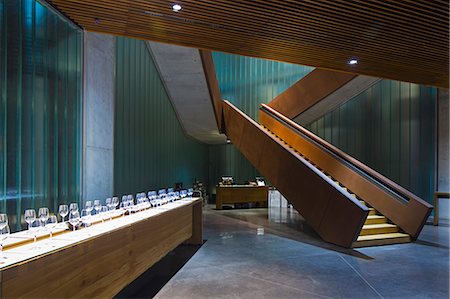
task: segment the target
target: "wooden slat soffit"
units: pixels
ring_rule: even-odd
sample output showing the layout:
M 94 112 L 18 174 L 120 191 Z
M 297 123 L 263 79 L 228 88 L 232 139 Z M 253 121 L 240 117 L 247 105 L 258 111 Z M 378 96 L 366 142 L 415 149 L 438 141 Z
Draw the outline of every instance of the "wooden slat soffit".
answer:
M 449 4 L 447 0 L 260 0 L 249 1 L 235 0 L 184 0 L 176 1 L 184 7 L 178 12 L 172 11 L 173 1 L 151 0 L 47 0 L 55 7 L 79 25 L 87 30 L 199 48 L 287 62 L 335 70 L 447 88 L 449 84 Z M 354 57 L 360 63 L 349 66 L 348 61 Z

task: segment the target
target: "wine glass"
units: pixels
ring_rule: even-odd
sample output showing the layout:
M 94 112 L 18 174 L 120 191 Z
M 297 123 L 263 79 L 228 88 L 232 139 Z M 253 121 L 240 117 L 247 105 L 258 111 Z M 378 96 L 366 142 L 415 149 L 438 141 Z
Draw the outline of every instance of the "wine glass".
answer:
M 0 260 L 7 259 L 7 258 L 3 256 L 3 245 L 6 240 L 10 235 L 10 232 L 9 225 L 7 224 L 0 229 Z
M 105 204 L 108 208 L 109 209 L 110 209 L 112 201 L 112 198 L 106 198 L 105 203 Z
M 105 215 L 107 215 L 108 210 L 107 206 L 101 206 L 100 213 L 99 211 L 102 222 L 104 222 L 105 218 Z
M 7 226 L 8 224 L 8 218 L 6 214 L 0 214 L 0 230 Z
M 150 202 L 148 198 L 144 196 L 143 200 L 142 198 L 144 209 L 147 209 L 151 207 Z
M 94 207 L 93 206 L 93 202 L 91 201 L 86 201 L 85 208 L 88 214 L 91 215 L 91 213 Z
M 127 200 L 129 203 L 129 205 L 130 207 L 134 205 L 134 199 L 133 195 L 129 194 L 131 195 L 127 195 Z
M 122 201 L 120 204 L 120 207 L 119 208 L 122 215 L 122 217 L 124 217 L 126 212 L 127 207 L 127 203 L 126 201 Z
M 114 207 L 114 209 L 118 209 L 117 208 L 119 205 L 119 201 L 118 197 L 113 197 L 112 199 L 112 203 Z
M 81 212 L 81 221 L 84 225 L 84 227 L 86 227 L 90 225 L 90 213 L 87 209 L 83 209 Z
M 58 223 L 58 221 L 56 215 L 53 214 L 48 217 L 46 228 L 47 227 L 48 227 L 50 235 L 50 239 L 52 239 L 53 235 L 53 232 L 56 227 Z
M 78 210 L 71 212 L 69 216 L 69 221 L 73 228 L 73 231 L 75 231 L 76 226 L 78 223 L 80 219 L 80 214 Z
M 62 221 L 63 223 L 65 218 L 68 214 L 69 210 L 67 205 L 64 204 L 59 206 L 59 213 L 62 218 Z
M 76 203 L 70 203 L 69 210 L 72 214 L 74 211 L 79 211 L 78 206 L 78 204 Z
M 100 201 L 101 200 L 94 200 L 94 208 L 96 212 L 96 215 L 98 215 L 101 208 Z
M 42 227 L 42 222 L 38 219 L 35 218 L 35 219 L 30 225 L 31 232 L 33 233 L 34 243 L 35 244 L 37 240 L 37 236 L 39 232 Z M 34 246 L 33 249 L 38 249 L 39 247 Z
M 36 214 L 34 209 L 26 209 L 24 215 L 25 220 L 28 224 L 28 229 L 30 232 L 31 225 L 36 219 Z
M 38 212 L 38 216 L 41 222 L 42 222 L 42 226 L 46 226 L 45 225 L 49 217 L 49 209 L 44 207 L 43 208 L 39 208 Z
M 105 205 L 106 205 L 108 212 L 109 210 L 110 220 L 112 220 L 112 208 L 113 210 L 112 198 L 107 198 L 105 201 Z

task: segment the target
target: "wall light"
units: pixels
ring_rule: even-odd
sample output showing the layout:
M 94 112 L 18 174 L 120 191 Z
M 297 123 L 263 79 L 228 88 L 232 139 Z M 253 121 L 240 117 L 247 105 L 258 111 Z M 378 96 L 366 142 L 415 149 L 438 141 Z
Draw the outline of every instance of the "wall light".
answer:
M 352 59 L 348 61 L 349 66 L 350 65 L 354 65 L 358 64 L 358 60 L 356 59 Z

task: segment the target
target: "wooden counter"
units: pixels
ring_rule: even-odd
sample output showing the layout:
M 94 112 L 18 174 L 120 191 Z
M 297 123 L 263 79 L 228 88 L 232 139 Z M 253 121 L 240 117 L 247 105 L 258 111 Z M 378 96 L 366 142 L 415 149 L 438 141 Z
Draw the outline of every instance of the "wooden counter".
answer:
M 216 192 L 216 209 L 222 209 L 223 204 L 247 203 L 252 202 L 259 202 L 262 206 L 267 207 L 268 194 L 269 186 L 261 186 L 239 185 L 231 185 L 229 186 L 217 186 Z
M 76 298 L 113 297 L 122 289 L 181 243 L 196 244 L 202 244 L 202 199 L 188 199 L 178 201 L 123 217 L 115 219 L 73 232 L 69 232 L 58 235 L 51 240 L 47 239 L 9 249 L 4 252 L 6 257 L 11 260 L 22 255 L 26 258 L 9 265 L 4 265 L 0 272 L 1 289 L 1 298 L 21 297 L 44 298 Z M 33 250 L 37 245 L 41 249 Z

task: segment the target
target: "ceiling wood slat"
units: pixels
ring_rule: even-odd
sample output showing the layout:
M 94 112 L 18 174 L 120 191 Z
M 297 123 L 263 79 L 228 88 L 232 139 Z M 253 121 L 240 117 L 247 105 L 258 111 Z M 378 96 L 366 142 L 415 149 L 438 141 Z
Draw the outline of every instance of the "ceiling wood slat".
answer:
M 183 8 L 179 13 L 171 11 L 172 1 L 156 0 L 47 0 L 56 8 L 79 25 L 87 30 L 218 51 L 306 65 L 335 70 L 447 88 L 449 84 L 449 31 L 448 2 L 436 0 L 256 0 L 252 1 L 236 0 L 179 0 Z M 347 65 L 348 60 L 355 57 L 360 61 L 356 66 Z

